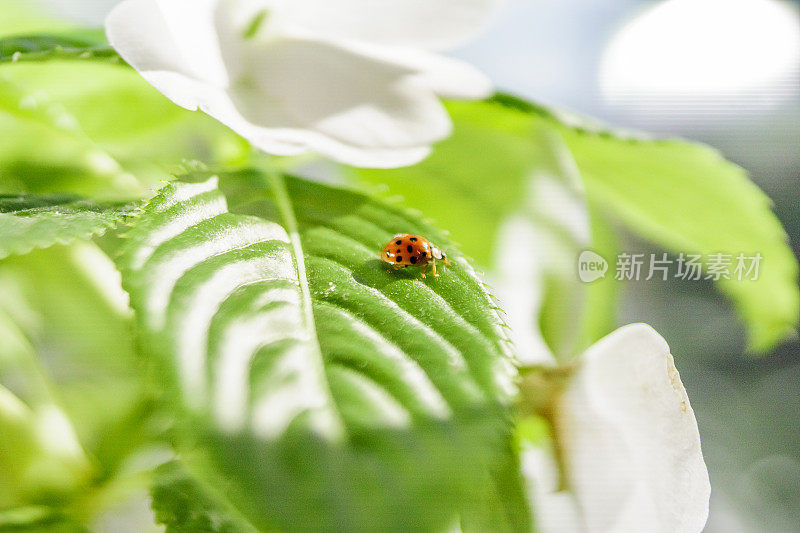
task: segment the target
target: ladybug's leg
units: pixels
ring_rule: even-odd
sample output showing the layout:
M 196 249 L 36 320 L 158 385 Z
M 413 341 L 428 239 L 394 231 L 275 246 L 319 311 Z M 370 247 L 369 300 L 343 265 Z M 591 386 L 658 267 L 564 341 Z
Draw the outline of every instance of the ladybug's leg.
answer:
M 421 267 L 420 272 L 422 278 L 426 278 L 426 276 L 427 264 L 423 264 Z
M 436 263 L 434 258 L 431 262 L 432 266 L 433 275 L 434 277 L 438 277 L 438 274 L 436 268 Z
M 443 259 L 445 264 L 449 266 L 450 264 L 447 258 L 448 257 L 444 257 Z

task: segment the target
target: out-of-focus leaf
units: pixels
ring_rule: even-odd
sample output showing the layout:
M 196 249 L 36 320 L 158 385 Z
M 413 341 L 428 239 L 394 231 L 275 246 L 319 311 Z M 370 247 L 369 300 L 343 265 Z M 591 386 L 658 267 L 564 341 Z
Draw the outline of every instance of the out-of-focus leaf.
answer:
M 94 194 L 112 188 L 118 196 L 133 196 L 141 194 L 141 188 L 133 177 L 122 169 L 118 161 L 88 138 L 74 117 L 44 93 L 35 93 L 24 88 L 0 71 L 0 168 L 0 187 L 8 192 L 71 192 L 79 194 Z
M 210 164 L 228 165 L 239 162 L 248 156 L 250 149 L 246 142 L 228 129 L 202 113 L 187 111 L 175 105 L 153 88 L 132 69 L 95 62 L 52 60 L 45 63 L 23 62 L 0 64 L 0 189 L 9 192 L 63 192 L 123 199 L 145 195 L 147 190 L 181 167 L 184 161 L 198 159 Z
M 61 501 L 86 484 L 91 473 L 90 463 L 80 445 L 68 420 L 60 409 L 52 404 L 42 404 L 33 409 L 21 401 L 8 389 L 0 385 L 0 435 L 2 439 L 0 447 L 0 512 L 24 504 L 42 504 Z
M 133 177 L 123 171 L 114 157 L 93 143 L 83 132 L 75 117 L 49 95 L 53 91 L 58 91 L 62 84 L 57 76 L 46 80 L 37 86 L 24 86 L 16 76 L 26 66 L 21 64 L 0 64 L 0 192 L 68 192 L 80 194 L 94 194 L 100 191 L 115 190 L 108 196 L 125 197 L 143 194 Z M 44 40 L 33 42 L 18 35 L 31 35 L 39 32 L 71 39 L 74 43 L 98 40 L 97 33 L 76 30 L 72 25 L 42 14 L 36 3 L 25 0 L 4 0 L 0 6 L 0 29 L 1 57 L 8 53 L 12 56 L 20 47 L 41 48 L 45 46 Z M 82 87 L 96 87 L 97 78 L 91 84 L 85 81 L 91 77 L 84 76 L 81 80 Z M 111 114 L 107 108 L 104 113 Z
M 793 331 L 800 317 L 800 297 L 797 284 L 797 263 L 789 247 L 785 232 L 770 209 L 770 201 L 746 176 L 745 172 L 708 148 L 679 141 L 665 141 L 649 143 L 610 139 L 575 133 L 566 137 L 582 171 L 588 192 L 596 205 L 605 207 L 607 213 L 621 221 L 633 231 L 676 252 L 711 254 L 729 254 L 732 274 L 738 253 L 753 256 L 760 253 L 763 258 L 757 280 L 720 279 L 719 286 L 735 303 L 741 316 L 748 325 L 751 349 L 764 352 Z
M 195 176 L 198 182 L 166 185 L 135 220 L 119 263 L 142 334 L 142 346 L 161 361 L 175 401 L 188 415 L 184 432 L 199 457 L 187 462 L 194 475 L 213 485 L 225 480 L 225 498 L 256 527 L 286 530 L 425 530 L 452 527 L 461 518 L 475 524 L 472 513 L 492 521 L 497 531 L 525 529 L 529 520 L 511 443 L 510 406 L 514 393 L 510 355 L 494 307 L 470 266 L 439 232 L 416 217 L 359 194 L 286 177 L 252 171 L 219 176 L 224 195 L 217 189 L 218 177 Z M 422 233 L 445 248 L 453 264 L 438 278 L 421 279 L 415 270 L 396 271 L 377 257 L 385 242 L 400 232 Z
M 151 493 L 157 523 L 165 525 L 167 533 L 194 533 L 199 531 L 212 533 L 258 533 L 257 529 L 239 515 L 235 508 L 225 503 L 224 487 L 213 487 L 191 478 L 179 462 L 175 461 L 161 466 L 157 470 Z
M 42 61 L 62 59 L 104 60 L 116 63 L 120 61 L 119 55 L 108 45 L 102 32 L 73 31 L 60 34 L 16 35 L 0 39 L 0 63 Z
M 0 531 L 5 526 L 34 531 L 80 530 L 99 513 L 148 484 L 143 471 L 150 460 L 146 458 L 162 436 L 164 422 L 154 416 L 156 389 L 147 387 L 146 375 L 147 361 L 137 356 L 125 293 L 121 290 L 119 274 L 112 263 L 93 243 L 76 242 L 68 246 L 59 245 L 0 260 L 0 384 L 17 396 L 31 414 L 29 423 L 39 423 L 36 437 L 48 447 L 41 453 L 29 447 L 42 461 L 48 457 L 47 450 L 57 450 L 71 442 L 85 453 L 83 478 L 73 471 L 65 476 L 73 485 L 73 490 L 61 491 L 59 498 L 47 497 L 53 490 L 28 490 L 17 494 L 13 506 L 0 514 Z M 0 448 L 6 452 L 12 439 L 24 438 L 25 432 L 3 430 Z M 25 466 L 25 454 L 11 453 L 12 469 L 35 472 Z M 52 477 L 63 471 L 54 466 L 36 469 Z M 14 494 L 10 489 L 0 488 L 0 495 Z M 13 480 L 0 474 L 0 484 Z M 27 485 L 19 483 L 14 485 L 15 492 Z M 37 511 L 29 516 L 31 507 Z
M 20 508 L 0 511 L 0 530 L 5 532 L 22 533 L 87 533 L 87 528 L 78 522 L 48 507 L 36 506 L 31 506 Z
M 121 217 L 131 212 L 134 206 L 129 204 L 98 204 L 70 196 L 40 195 L 0 195 L 0 259 L 15 254 L 25 254 L 36 248 L 45 248 L 55 244 L 66 244 L 77 239 L 83 239 L 100 234 L 116 224 Z
M 786 234 L 770 208 L 770 200 L 747 176 L 743 169 L 727 161 L 718 153 L 707 146 L 676 139 L 650 140 L 627 133 L 615 132 L 579 119 L 567 119 L 544 108 L 500 94 L 495 100 L 499 105 L 510 107 L 555 127 L 560 131 L 578 166 L 591 204 L 611 218 L 622 223 L 633 232 L 677 252 L 704 254 L 730 254 L 733 260 L 741 253 L 750 256 L 760 253 L 763 259 L 757 281 L 720 279 L 719 286 L 734 302 L 750 333 L 750 348 L 762 353 L 794 331 L 800 319 L 800 291 L 798 287 L 798 265 L 788 245 Z
M 94 244 L 77 242 L 69 246 L 53 246 L 45 250 L 36 250 L 26 255 L 8 257 L 0 262 L 0 327 L 4 341 L 0 343 L 0 381 L 33 407 L 48 402 L 56 403 L 66 414 L 85 450 L 97 460 L 98 476 L 104 479 L 113 476 L 118 465 L 138 444 L 152 435 L 150 428 L 145 427 L 150 401 L 145 380 L 146 362 L 136 355 L 126 296 L 121 290 L 119 274 L 106 256 Z M 138 427 L 134 432 L 120 434 L 116 427 Z M 4 342 L 16 338 L 15 342 Z

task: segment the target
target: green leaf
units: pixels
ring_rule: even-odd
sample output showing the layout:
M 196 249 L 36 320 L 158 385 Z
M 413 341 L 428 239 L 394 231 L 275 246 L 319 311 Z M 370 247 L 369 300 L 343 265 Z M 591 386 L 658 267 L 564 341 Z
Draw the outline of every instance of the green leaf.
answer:
M 119 163 L 109 153 L 98 146 L 86 135 L 73 115 L 66 111 L 62 105 L 50 98 L 47 92 L 35 92 L 19 84 L 14 78 L 0 75 L 0 129 L 3 133 L 4 142 L 0 144 L 0 188 L 8 192 L 71 192 L 84 195 L 97 194 L 112 187 L 119 196 L 129 197 L 141 194 L 141 188 L 134 178 L 123 170 Z
M 110 198 L 128 198 L 145 196 L 147 188 L 157 186 L 165 175 L 179 170 L 186 160 L 200 159 L 209 164 L 226 165 L 237 164 L 248 156 L 250 149 L 246 142 L 227 128 L 203 113 L 187 111 L 175 105 L 151 86 L 134 70 L 102 62 L 84 61 L 65 61 L 57 56 L 45 63 L 20 61 L 0 65 L 0 128 L 4 141 L 0 146 L 0 190 L 7 192 L 66 192 Z
M 115 50 L 108 45 L 101 31 L 74 31 L 62 34 L 16 35 L 0 39 L 0 63 L 15 62 L 45 61 L 61 59 L 100 60 L 118 63 L 122 61 Z
M 771 209 L 771 201 L 747 176 L 745 171 L 705 145 L 676 139 L 653 140 L 630 132 L 615 131 L 581 117 L 561 114 L 511 96 L 499 94 L 493 100 L 497 104 L 517 110 L 554 127 L 561 133 L 579 168 L 591 204 L 612 220 L 620 222 L 633 232 L 677 253 L 713 254 L 752 255 L 759 253 L 764 257 L 757 281 L 720 280 L 719 286 L 735 303 L 740 315 L 749 328 L 749 346 L 754 351 L 765 352 L 792 333 L 800 320 L 800 296 L 797 261 L 788 245 L 788 237 Z
M 143 469 L 154 445 L 163 448 L 164 421 L 156 410 L 154 397 L 160 391 L 145 379 L 148 362 L 136 352 L 127 295 L 121 290 L 119 275 L 113 263 L 92 243 L 78 241 L 68 246 L 59 245 L 3 259 L 0 264 L 0 385 L 8 389 L 25 405 L 21 421 L 0 421 L 0 502 L 0 507 L 13 506 L 0 512 L 0 531 L 12 527 L 33 531 L 55 531 L 74 523 L 70 531 L 87 531 L 86 526 L 104 512 L 146 488 L 148 481 Z
M 470 266 L 442 234 L 410 214 L 353 192 L 272 174 L 248 171 L 217 176 L 194 176 L 199 182 L 167 184 L 136 219 L 118 263 L 140 325 L 143 347 L 162 362 L 174 403 L 186 411 L 183 434 L 189 441 L 185 458 L 193 474 L 213 485 L 225 481 L 225 497 L 256 529 L 304 530 L 427 530 L 451 527 L 460 519 L 475 523 L 465 510 L 494 518 L 496 531 L 526 528 L 529 519 L 511 441 L 510 408 L 514 393 L 511 359 L 494 306 Z M 421 279 L 416 269 L 396 271 L 377 257 L 385 242 L 399 232 L 422 233 L 446 249 L 452 265 L 437 278 Z
M 24 403 L 8 389 L 0 384 L 0 433 L 3 437 L 3 445 L 0 449 L 0 488 L 0 511 L 26 503 L 45 503 L 62 502 L 79 489 L 85 486 L 91 472 L 89 461 L 76 439 L 73 430 L 63 412 L 54 404 L 42 404 L 33 409 Z
M 72 196 L 56 195 L 0 195 L 0 259 L 16 254 L 25 254 L 36 248 L 44 248 L 57 244 L 66 244 L 77 239 L 84 239 L 101 234 L 114 225 L 125 215 L 131 213 L 135 206 L 131 204 L 98 204 Z
M 86 527 L 50 508 L 37 506 L 31 506 L 4 511 L 0 511 L 0 530 L 11 533 L 84 533 L 88 531 Z
M 794 331 L 800 319 L 800 297 L 797 261 L 788 244 L 788 237 L 772 210 L 770 199 L 748 179 L 746 172 L 706 146 L 679 140 L 663 140 L 649 141 L 562 127 L 561 132 L 580 169 L 590 201 L 612 219 L 621 222 L 633 232 L 675 252 L 703 254 L 730 254 L 734 262 L 738 253 L 750 256 L 760 253 L 763 257 L 758 280 L 720 280 L 719 288 L 732 299 L 749 330 L 749 346 L 754 351 L 765 352 Z
M 98 483 L 116 478 L 120 464 L 145 441 L 154 439 L 155 429 L 148 426 L 153 407 L 152 397 L 159 389 L 149 388 L 145 379 L 147 362 L 137 355 L 126 296 L 121 288 L 119 275 L 111 261 L 92 243 L 78 241 L 68 246 L 59 245 L 22 255 L 12 256 L 0 261 L 0 374 L 0 383 L 9 387 L 27 404 L 34 408 L 41 404 L 56 404 L 66 414 L 82 446 L 93 459 Z
M 165 525 L 167 533 L 194 533 L 198 532 L 229 533 L 255 533 L 257 530 L 238 514 L 235 508 L 226 504 L 220 490 L 193 479 L 177 460 L 158 467 L 151 492 L 153 509 L 158 523 Z

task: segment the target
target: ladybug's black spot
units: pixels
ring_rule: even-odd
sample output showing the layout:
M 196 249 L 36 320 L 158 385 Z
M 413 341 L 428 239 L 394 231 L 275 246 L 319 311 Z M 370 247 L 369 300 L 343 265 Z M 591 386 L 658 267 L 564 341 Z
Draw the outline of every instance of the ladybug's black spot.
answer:
M 411 236 L 410 241 L 414 242 L 418 241 L 417 237 L 412 237 Z
M 401 240 L 397 240 L 396 242 L 395 240 L 395 244 L 400 245 L 402 244 L 402 241 Z
M 396 262 L 400 263 L 401 261 L 402 263 L 402 258 L 401 256 L 397 256 L 396 258 Z
M 401 249 L 397 249 L 396 252 L 398 254 L 402 253 L 402 250 Z
M 417 262 L 417 257 L 412 257 L 411 256 L 410 261 L 412 264 L 416 264 Z
M 413 251 L 413 249 L 412 245 L 408 245 L 407 247 L 407 251 L 410 253 L 414 252 Z

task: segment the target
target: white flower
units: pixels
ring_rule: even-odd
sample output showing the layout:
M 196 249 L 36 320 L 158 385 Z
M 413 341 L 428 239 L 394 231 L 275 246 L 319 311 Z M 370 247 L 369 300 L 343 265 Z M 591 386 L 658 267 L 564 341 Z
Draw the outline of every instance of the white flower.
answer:
M 707 519 L 710 490 L 709 478 L 702 454 L 696 419 L 666 343 L 650 326 L 635 324 L 620 329 L 594 344 L 578 361 L 578 367 L 552 405 L 550 416 L 563 471 L 561 480 L 553 457 L 539 447 L 528 447 L 523 454 L 523 469 L 531 484 L 532 500 L 539 530 L 547 532 L 625 532 L 680 533 L 701 532 Z
M 707 518 L 710 488 L 695 418 L 666 343 L 651 327 L 641 324 L 630 325 L 613 332 L 576 357 L 583 329 L 605 308 L 591 301 L 590 284 L 581 282 L 576 270 L 578 256 L 592 245 L 592 229 L 578 170 L 562 143 L 543 137 L 555 156 L 532 172 L 522 210 L 505 220 L 497 238 L 496 278 L 492 280 L 506 315 L 521 364 L 531 367 L 521 383 L 522 405 L 527 414 L 538 415 L 522 421 L 520 435 L 523 440 L 523 473 L 527 479 L 537 532 L 550 533 L 661 533 L 700 532 Z M 544 418 L 552 425 L 552 438 L 545 437 Z M 573 361 L 575 366 L 557 367 L 557 361 Z
M 481 98 L 491 94 L 491 82 L 469 64 L 431 52 L 455 46 L 473 34 L 484 23 L 496 0 L 125 0 L 114 9 L 105 23 L 111 45 L 153 86 L 178 105 L 188 109 L 201 109 L 270 154 L 293 155 L 312 149 L 342 163 L 368 167 L 389 167 L 413 164 L 429 154 L 431 144 L 450 135 L 451 122 L 438 97 Z

